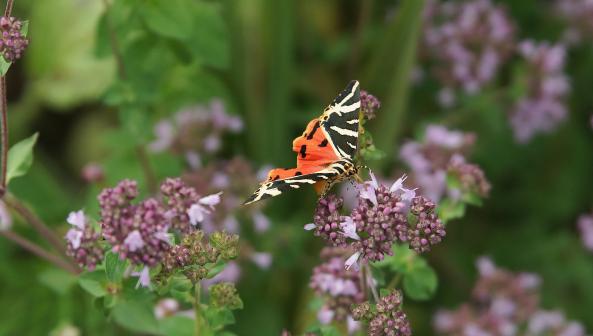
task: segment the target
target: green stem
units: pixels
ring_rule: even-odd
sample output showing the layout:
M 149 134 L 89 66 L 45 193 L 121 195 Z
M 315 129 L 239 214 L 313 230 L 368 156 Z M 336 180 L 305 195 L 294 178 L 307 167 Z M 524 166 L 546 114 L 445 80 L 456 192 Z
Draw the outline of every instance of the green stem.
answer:
M 399 284 L 402 278 L 402 273 L 398 273 L 395 277 L 393 277 L 389 284 L 388 283 L 387 289 L 392 289 L 396 288 Z
M 201 285 L 199 281 L 194 285 L 194 294 L 195 300 L 194 304 L 195 320 L 195 335 L 197 336 L 201 336 L 202 324 L 201 299 Z

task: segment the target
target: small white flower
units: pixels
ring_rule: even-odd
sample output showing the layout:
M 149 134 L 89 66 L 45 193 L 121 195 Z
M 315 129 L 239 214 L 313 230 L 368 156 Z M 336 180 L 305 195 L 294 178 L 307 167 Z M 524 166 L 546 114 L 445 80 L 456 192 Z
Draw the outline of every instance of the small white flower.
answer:
M 144 242 L 140 233 L 138 230 L 133 230 L 135 231 L 130 232 L 124 241 L 124 245 L 128 247 L 129 251 L 134 252 L 140 249 L 144 246 L 145 242 Z
M 308 231 L 312 230 L 316 228 L 316 225 L 313 223 L 307 223 L 309 224 L 305 224 L 304 227 L 305 230 Z
M 340 223 L 340 227 L 341 227 L 343 231 L 341 232 L 347 237 L 356 240 L 360 240 L 359 236 L 356 232 L 356 225 L 351 217 L 347 216 L 344 218 L 344 222 Z
M 390 188 L 390 192 L 394 192 L 402 189 L 403 187 L 403 182 L 407 179 L 407 175 L 404 174 L 404 175 L 394 182 Z
M 376 177 L 372 171 L 370 170 L 369 169 L 369 174 L 371 178 L 371 180 L 372 181 L 368 182 L 374 189 L 378 189 L 379 187 Z
M 80 230 L 76 228 L 72 228 L 66 233 L 65 237 L 71 244 L 74 249 L 78 249 L 80 246 L 83 235 L 83 231 Z
M 67 222 L 72 225 L 81 230 L 84 230 L 86 222 L 85 216 L 83 210 L 81 210 L 74 212 L 70 212 L 67 218 Z
M 368 184 L 365 184 L 361 190 L 360 193 L 360 197 L 366 199 L 370 201 L 377 207 L 378 203 L 376 196 L 375 188 Z
M 201 198 L 199 201 L 200 204 L 212 207 L 220 203 L 221 199 L 220 195 L 223 193 L 221 192 L 218 193 L 209 195 Z
M 151 282 L 150 279 L 149 269 L 148 266 L 144 266 L 144 268 L 139 272 L 132 272 L 132 276 L 140 277 L 139 278 L 137 285 L 136 283 L 136 288 L 141 287 L 139 286 L 145 287 L 149 287 Z
M 206 196 L 201 198 L 198 202 L 193 204 L 187 211 L 191 224 L 195 226 L 199 223 L 204 222 L 205 215 L 210 214 L 214 210 L 214 206 L 220 203 L 221 199 L 220 195 L 223 193 L 219 191 L 219 193 Z
M 167 233 L 167 229 L 169 229 L 165 227 L 162 231 L 159 231 L 154 234 L 154 237 L 169 244 L 171 244 L 171 239 L 169 233 Z
M 345 269 L 348 270 L 354 265 L 356 271 L 357 269 L 358 271 L 358 264 L 357 262 L 361 255 L 361 252 L 359 251 L 357 252 L 356 252 L 345 261 Z

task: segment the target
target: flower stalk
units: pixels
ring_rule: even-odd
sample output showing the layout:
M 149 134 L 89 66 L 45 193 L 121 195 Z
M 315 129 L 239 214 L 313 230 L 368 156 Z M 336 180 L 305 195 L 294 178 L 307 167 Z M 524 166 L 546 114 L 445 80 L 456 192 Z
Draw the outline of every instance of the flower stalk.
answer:
M 66 260 L 77 273 L 80 273 L 79 269 L 66 254 L 66 250 L 61 238 L 60 238 L 38 217 L 19 200 L 15 197 L 9 194 L 7 194 L 4 200 L 7 206 L 11 208 L 24 218 L 59 254 Z
M 78 269 L 58 256 L 48 252 L 36 244 L 28 240 L 14 232 L 9 230 L 0 231 L 0 235 L 12 241 L 24 249 L 41 258 L 70 273 L 75 275 L 81 272 Z

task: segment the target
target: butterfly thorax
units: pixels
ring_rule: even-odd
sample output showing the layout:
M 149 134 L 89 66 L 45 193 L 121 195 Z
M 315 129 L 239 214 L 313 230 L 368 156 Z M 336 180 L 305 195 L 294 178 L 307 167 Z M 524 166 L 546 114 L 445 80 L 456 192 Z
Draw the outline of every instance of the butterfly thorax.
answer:
M 342 159 L 330 164 L 328 168 L 333 169 L 339 173 L 327 180 L 318 182 L 315 186 L 317 191 L 322 198 L 327 194 L 334 184 L 338 183 L 345 180 L 353 177 L 357 177 L 359 172 L 360 166 L 356 165 L 352 160 L 348 159 Z

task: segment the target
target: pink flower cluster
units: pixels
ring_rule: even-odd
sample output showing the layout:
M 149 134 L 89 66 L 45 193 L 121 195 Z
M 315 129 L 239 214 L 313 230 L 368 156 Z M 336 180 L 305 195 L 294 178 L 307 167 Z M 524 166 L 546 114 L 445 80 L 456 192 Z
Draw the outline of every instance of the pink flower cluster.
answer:
M 321 323 L 328 324 L 333 320 L 342 321 L 347 321 L 349 332 L 353 332 L 359 328 L 358 323 L 353 320 L 350 311 L 352 304 L 358 303 L 362 303 L 366 298 L 364 290 L 360 288 L 362 274 L 353 270 L 347 270 L 343 267 L 345 259 L 344 254 L 344 250 L 333 248 L 325 248 L 321 254 L 327 260 L 322 264 L 314 268 L 310 282 L 310 287 L 316 292 L 317 296 L 324 298 L 324 304 L 318 313 L 318 318 Z
M 565 34 L 566 42 L 572 43 L 581 42 L 585 38 L 593 36 L 593 1 L 587 0 L 556 0 L 555 5 L 557 9 L 557 13 L 564 18 L 569 26 L 569 28 Z
M 570 85 L 564 70 L 566 51 L 564 46 L 559 44 L 550 44 L 546 42 L 538 43 L 528 40 L 520 43 L 518 50 L 520 55 L 524 58 L 527 65 L 526 79 L 527 83 L 527 93 L 514 106 L 511 112 L 510 121 L 516 140 L 521 143 L 527 142 L 537 133 L 544 133 L 553 131 L 567 116 L 566 97 L 570 89 Z
M 585 248 L 592 252 L 593 252 L 593 214 L 584 214 L 579 217 L 577 225 L 580 232 L 582 241 Z
M 188 162 L 193 168 L 199 168 L 202 164 L 202 159 L 201 155 L 205 153 L 210 155 L 219 151 L 222 147 L 222 136 L 226 133 L 239 133 L 243 128 L 243 122 L 239 117 L 228 114 L 225 110 L 223 102 L 217 99 L 213 99 L 208 106 L 201 105 L 185 108 L 176 113 L 173 120 L 166 119 L 162 120 L 155 125 L 154 131 L 156 138 L 153 142 L 149 144 L 149 149 L 154 152 L 161 152 L 167 150 L 171 150 L 185 156 Z
M 27 38 L 21 34 L 22 22 L 13 17 L 6 17 L 2 16 L 0 19 L 0 53 L 7 62 L 13 62 L 21 57 L 28 44 Z
M 422 142 L 410 141 L 401 146 L 399 156 L 412 170 L 412 177 L 415 184 L 419 186 L 423 194 L 432 200 L 439 201 L 442 197 L 447 196 L 456 199 L 460 198 L 464 193 L 472 192 L 482 197 L 488 196 L 490 185 L 481 169 L 476 165 L 467 163 L 464 156 L 469 152 L 475 141 L 475 135 L 455 130 L 451 130 L 439 125 L 428 125 Z M 452 187 L 447 185 L 447 175 L 454 177 L 460 181 L 460 186 Z
M 567 321 L 562 313 L 555 311 L 546 311 L 539 307 L 539 286 L 541 281 L 539 277 L 530 273 L 520 273 L 516 274 L 496 267 L 490 259 L 482 257 L 477 262 L 480 277 L 474 287 L 471 302 L 461 305 L 458 309 L 450 311 L 446 310 L 439 311 L 434 317 L 434 328 L 438 335 L 514 335 L 541 336 L 548 335 L 585 336 L 584 328 L 578 322 Z
M 425 27 L 422 53 L 433 63 L 433 72 L 443 85 L 443 89 L 439 95 L 439 100 L 442 105 L 448 107 L 455 103 L 455 91 L 460 89 L 469 94 L 474 94 L 494 79 L 500 66 L 510 55 L 513 49 L 514 39 L 514 25 L 503 8 L 494 4 L 489 0 L 474 0 L 462 2 L 456 2 L 450 1 L 444 2 L 430 1 L 425 14 Z
M 371 180 L 364 183 L 361 188 L 358 198 L 358 205 L 354 208 L 349 216 L 340 215 L 340 211 L 343 205 L 343 199 L 332 195 L 319 201 L 314 217 L 314 223 L 305 225 L 305 230 L 313 230 L 315 235 L 321 237 L 333 246 L 339 247 L 353 251 L 352 256 L 346 260 L 345 264 L 347 269 L 356 264 L 360 258 L 365 261 L 382 261 L 385 255 L 392 255 L 392 245 L 397 242 L 406 242 L 419 253 L 429 251 L 431 246 L 440 242 L 445 235 L 444 226 L 434 213 L 435 204 L 421 196 L 416 196 L 415 190 L 404 188 L 405 175 L 388 187 L 379 184 L 371 172 Z

